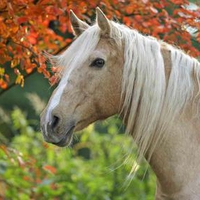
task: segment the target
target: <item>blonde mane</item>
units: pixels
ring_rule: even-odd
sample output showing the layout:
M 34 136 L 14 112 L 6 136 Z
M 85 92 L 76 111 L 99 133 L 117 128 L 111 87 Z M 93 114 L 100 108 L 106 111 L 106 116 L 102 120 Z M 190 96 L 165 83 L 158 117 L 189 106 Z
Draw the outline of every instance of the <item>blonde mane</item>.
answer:
M 121 113 L 126 124 L 126 129 L 127 133 L 131 134 L 139 147 L 138 157 L 139 161 L 144 154 L 148 160 L 150 158 L 157 145 L 161 144 L 162 140 L 167 137 L 166 133 L 179 115 L 184 109 L 188 103 L 191 103 L 195 86 L 193 74 L 195 76 L 199 86 L 199 79 L 200 65 L 198 61 L 185 54 L 181 51 L 170 45 L 165 44 L 171 55 L 171 72 L 168 80 L 166 80 L 164 61 L 161 51 L 161 42 L 151 37 L 144 36 L 139 33 L 124 26 L 112 22 L 112 26 L 111 37 L 115 38 L 116 41 L 122 38 L 124 45 L 124 59 L 125 59 L 122 83 L 122 108 Z
M 185 106 L 189 103 L 193 96 L 194 88 L 194 79 L 193 75 L 196 75 L 198 86 L 200 82 L 199 77 L 200 69 L 200 65 L 198 61 L 172 46 L 165 44 L 166 48 L 170 51 L 171 59 L 171 72 L 168 80 L 166 80 L 165 68 L 163 56 L 161 50 L 161 46 L 162 42 L 152 37 L 144 36 L 136 31 L 129 28 L 123 25 L 110 21 L 110 37 L 114 39 L 119 48 L 124 48 L 124 59 L 125 61 L 123 70 L 122 87 L 121 97 L 122 101 L 121 114 L 126 124 L 126 132 L 132 135 L 139 148 L 138 155 L 139 160 L 144 154 L 149 160 L 156 147 L 166 136 L 165 132 L 169 129 L 178 115 L 184 110 Z M 83 62 L 95 48 L 101 38 L 100 29 L 97 24 L 95 24 L 84 31 L 62 55 L 56 57 L 56 62 L 61 66 L 70 66 L 72 69 L 76 62 Z M 71 70 L 64 68 L 62 74 L 68 78 L 68 74 Z M 60 84 L 66 82 L 65 78 L 62 78 Z M 77 52 L 75 56 L 73 52 Z
M 82 21 L 70 10 L 70 18 L 73 30 L 77 37 L 67 50 L 60 55 L 53 58 L 56 65 L 63 66 L 61 74 L 62 77 L 58 86 L 54 91 L 46 107 L 41 116 L 41 127 L 45 141 L 56 145 L 62 147 L 69 145 L 72 141 L 73 137 L 73 133 L 81 130 L 90 124 L 100 119 L 104 119 L 118 113 L 123 120 L 126 127 L 126 132 L 131 135 L 138 147 L 138 156 L 136 161 L 140 163 L 141 159 L 146 158 L 157 178 L 157 182 L 156 199 L 174 199 L 179 200 L 200 199 L 199 187 L 200 183 L 200 177 L 199 173 L 200 169 L 200 137 L 199 133 L 200 127 L 200 63 L 195 59 L 175 47 L 158 40 L 152 37 L 145 36 L 132 29 L 109 20 L 99 8 L 96 8 L 97 15 L 95 24 L 91 27 Z M 132 180 L 132 173 L 136 173 L 138 166 L 134 160 L 134 164 L 126 182 Z

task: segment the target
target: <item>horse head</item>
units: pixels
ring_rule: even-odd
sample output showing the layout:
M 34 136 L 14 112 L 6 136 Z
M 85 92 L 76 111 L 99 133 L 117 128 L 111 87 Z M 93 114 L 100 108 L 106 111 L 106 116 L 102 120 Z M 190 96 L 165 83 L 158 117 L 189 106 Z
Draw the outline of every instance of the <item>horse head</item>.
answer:
M 67 50 L 60 55 L 56 57 L 58 65 L 63 67 L 62 73 L 62 77 L 57 87 L 53 93 L 45 109 L 41 115 L 41 126 L 44 138 L 48 142 L 53 143 L 59 146 L 64 146 L 71 143 L 73 131 L 79 131 L 95 121 L 106 118 L 117 113 L 119 109 L 121 93 L 121 85 L 123 62 L 123 50 L 122 50 L 114 37 L 110 37 L 111 33 L 111 23 L 99 8 L 96 8 L 97 18 L 95 25 L 91 26 L 82 21 L 70 10 L 70 18 L 72 26 L 76 39 Z

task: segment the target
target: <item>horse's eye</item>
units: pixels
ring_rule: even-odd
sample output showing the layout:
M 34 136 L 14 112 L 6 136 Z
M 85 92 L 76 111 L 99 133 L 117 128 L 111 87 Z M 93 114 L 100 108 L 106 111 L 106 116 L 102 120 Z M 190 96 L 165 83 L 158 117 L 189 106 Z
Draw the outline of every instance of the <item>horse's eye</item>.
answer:
M 92 67 L 96 67 L 101 68 L 104 66 L 105 62 L 103 59 L 99 58 L 96 59 L 92 62 L 90 66 Z

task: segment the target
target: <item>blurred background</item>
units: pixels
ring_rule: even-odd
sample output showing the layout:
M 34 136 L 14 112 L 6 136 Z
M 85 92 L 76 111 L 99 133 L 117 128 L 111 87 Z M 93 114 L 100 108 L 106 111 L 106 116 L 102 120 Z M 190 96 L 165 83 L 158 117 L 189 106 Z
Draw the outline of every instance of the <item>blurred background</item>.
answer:
M 47 53 L 58 54 L 68 47 L 72 41 L 73 35 L 70 25 L 68 13 L 71 8 L 82 20 L 92 25 L 95 19 L 95 9 L 98 5 L 109 18 L 139 30 L 141 33 L 150 35 L 182 48 L 185 52 L 199 59 L 200 53 L 200 12 L 198 0 L 189 1 L 185 0 L 137 0 L 84 1 L 78 0 L 72 1 L 68 0 L 14 0 L 10 1 L 2 0 L 0 4 L 0 105 L 0 199 L 23 200 L 33 199 L 96 200 L 131 200 L 153 200 L 155 192 L 155 176 L 144 159 L 139 165 L 136 161 L 137 148 L 133 141 L 125 132 L 123 125 L 117 115 L 104 121 L 93 124 L 81 132 L 75 134 L 73 143 L 70 148 L 59 148 L 44 142 L 39 125 L 39 117 L 58 81 L 57 69 L 45 62 Z M 136 174 L 130 173 L 132 168 L 136 168 Z

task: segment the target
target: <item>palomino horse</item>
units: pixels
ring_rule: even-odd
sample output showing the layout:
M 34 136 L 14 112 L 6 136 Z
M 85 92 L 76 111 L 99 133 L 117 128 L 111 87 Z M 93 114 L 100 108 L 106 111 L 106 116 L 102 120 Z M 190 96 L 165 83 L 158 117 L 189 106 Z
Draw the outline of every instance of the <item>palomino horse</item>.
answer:
M 200 65 L 198 61 L 190 57 L 174 47 L 150 37 L 144 36 L 136 31 L 114 22 L 107 19 L 101 10 L 97 7 L 97 22 L 91 27 L 76 17 L 72 10 L 70 16 L 73 29 L 77 38 L 67 50 L 55 58 L 58 65 L 63 67 L 62 76 L 59 84 L 53 93 L 46 108 L 42 114 L 41 119 L 41 126 L 45 140 L 59 146 L 65 146 L 71 143 L 73 131 L 79 131 L 93 122 L 100 119 L 104 119 L 115 114 L 119 114 L 124 120 L 128 133 L 132 135 L 138 146 L 139 150 L 139 156 L 144 155 L 149 162 L 157 177 L 157 186 L 156 199 L 185 200 L 200 200 L 200 132 L 199 108 L 200 92 Z

